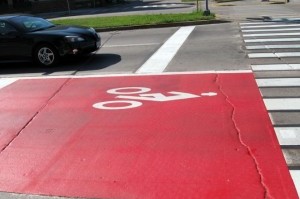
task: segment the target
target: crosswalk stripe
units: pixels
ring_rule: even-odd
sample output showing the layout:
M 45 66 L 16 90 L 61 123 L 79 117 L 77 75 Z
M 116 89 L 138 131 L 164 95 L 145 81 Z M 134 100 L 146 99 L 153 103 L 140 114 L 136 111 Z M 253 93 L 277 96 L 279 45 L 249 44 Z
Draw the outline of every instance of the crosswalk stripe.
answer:
M 295 145 L 300 145 L 300 127 L 276 127 L 274 128 L 280 145 L 290 146 Z
M 300 78 L 269 78 L 267 79 L 256 79 L 256 80 L 258 87 L 299 87 L 300 85 Z
M 268 23 L 261 22 L 241 23 L 240 24 L 244 40 L 246 49 L 254 51 L 256 53 L 248 53 L 248 58 L 270 58 L 293 57 L 300 57 L 300 43 L 288 43 L 291 42 L 300 42 L 300 24 L 283 24 L 280 22 L 291 21 L 290 19 L 279 19 L 280 24 Z M 263 100 L 268 111 L 273 125 L 276 125 L 275 121 L 272 116 L 272 111 L 295 111 L 300 112 L 300 98 L 294 98 L 296 97 L 289 98 L 285 96 L 274 98 L 264 98 Z M 280 145 L 284 147 L 300 147 L 300 126 L 298 127 L 275 127 L 274 129 Z M 255 79 L 259 88 L 266 88 L 266 89 L 275 87 L 284 88 L 295 88 L 300 87 L 300 78 L 269 78 L 265 79 Z M 254 72 L 259 71 L 285 71 L 300 70 L 300 64 L 260 64 L 256 65 L 251 65 L 251 67 Z M 300 170 L 289 170 L 297 191 L 298 195 L 300 195 Z M 288 161 L 293 160 L 299 160 L 294 153 L 287 153 L 291 155 L 286 157 L 285 149 L 282 149 L 288 166 L 295 165 Z M 276 52 L 276 49 L 289 49 L 299 52 Z M 272 49 L 271 53 L 260 53 L 254 50 L 269 50 Z M 287 43 L 282 43 L 270 45 L 263 45 L 266 44 L 270 44 L 267 42 L 285 42 Z M 257 45 L 251 43 L 261 43 Z M 294 19 L 293 21 L 300 20 L 300 19 Z
M 249 26 L 241 26 L 241 29 L 247 29 L 262 28 L 271 28 L 286 27 L 300 27 L 300 24 L 279 24 L 281 25 L 277 24 L 279 25 L 265 25 Z
M 245 39 L 244 42 L 247 43 L 265 42 L 291 42 L 300 41 L 300 38 L 276 38 L 272 39 Z
M 299 31 L 300 29 L 300 28 L 278 28 L 274 29 L 253 29 L 249 30 L 245 29 L 246 30 L 241 30 L 241 31 L 246 33 L 249 32 L 247 33 L 252 32 L 276 32 L 291 31 Z
M 273 18 L 272 21 L 268 21 L 254 22 L 244 22 L 240 23 L 239 22 L 240 26 L 245 26 L 260 25 L 278 24 L 279 23 L 287 23 L 285 22 L 294 23 L 300 21 L 300 18 L 293 18 L 289 17 L 288 19 L 284 18 L 285 19 L 281 18 Z
M 276 53 L 249 53 L 248 56 L 250 58 L 276 58 L 278 57 L 274 54 Z
M 7 79 L 0 79 L 0 89 L 1 89 L 15 82 L 16 80 L 17 82 L 17 79 L 11 78 Z
M 295 185 L 298 195 L 300 196 L 300 170 L 290 170 L 290 173 Z
M 269 64 L 267 65 L 251 65 L 253 71 L 276 71 L 293 70 L 300 70 L 300 64 Z
M 286 52 L 282 53 L 249 53 L 248 56 L 250 58 L 275 58 L 292 57 L 300 57 L 300 52 Z
M 182 27 L 173 34 L 156 52 L 135 72 L 139 74 L 155 73 L 159 73 L 163 72 L 168 65 L 176 54 L 177 52 L 195 28 L 195 26 L 189 26 L 185 27 Z
M 268 49 L 297 49 L 299 48 L 300 50 L 300 44 L 292 44 L 290 45 L 262 45 L 246 46 L 247 51 L 248 50 L 253 50 Z
M 268 37 L 272 36 L 270 37 L 275 36 L 299 36 L 300 34 L 300 33 L 296 32 L 298 33 L 273 33 L 257 34 L 244 34 L 243 37 Z
M 239 23 L 240 25 L 240 26 L 255 25 L 271 24 L 275 24 L 278 22 L 247 22 L 243 23 Z
M 268 111 L 299 111 L 300 109 L 300 98 L 273 98 L 271 99 L 263 99 L 263 100 Z

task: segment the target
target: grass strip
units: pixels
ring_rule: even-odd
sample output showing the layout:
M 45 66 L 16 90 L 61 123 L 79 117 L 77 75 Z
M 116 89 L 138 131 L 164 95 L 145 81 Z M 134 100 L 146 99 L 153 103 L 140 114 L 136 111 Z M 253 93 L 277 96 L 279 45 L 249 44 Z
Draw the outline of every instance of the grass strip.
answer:
M 163 14 L 135 15 L 123 16 L 101 17 L 79 18 L 70 18 L 64 19 L 52 20 L 52 22 L 56 24 L 67 25 L 76 25 L 87 26 L 97 28 L 103 28 L 122 27 L 126 26 L 147 25 L 151 25 L 171 23 L 178 22 L 195 21 L 204 20 L 211 20 L 215 18 L 214 13 L 208 16 L 204 16 L 203 12 L 202 11 L 198 12 L 185 13 L 169 14 Z

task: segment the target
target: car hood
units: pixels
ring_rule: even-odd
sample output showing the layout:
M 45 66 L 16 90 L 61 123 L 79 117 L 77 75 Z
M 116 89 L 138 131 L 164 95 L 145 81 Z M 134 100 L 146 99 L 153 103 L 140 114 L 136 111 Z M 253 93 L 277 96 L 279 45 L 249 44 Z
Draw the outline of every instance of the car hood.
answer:
M 50 28 L 49 28 L 45 30 L 41 30 L 33 32 L 31 33 L 35 34 L 39 34 L 56 35 L 63 35 L 61 36 L 72 35 L 76 36 L 79 35 L 91 35 L 92 33 L 93 32 L 89 30 L 91 29 L 87 27 L 77 26 L 55 26 Z

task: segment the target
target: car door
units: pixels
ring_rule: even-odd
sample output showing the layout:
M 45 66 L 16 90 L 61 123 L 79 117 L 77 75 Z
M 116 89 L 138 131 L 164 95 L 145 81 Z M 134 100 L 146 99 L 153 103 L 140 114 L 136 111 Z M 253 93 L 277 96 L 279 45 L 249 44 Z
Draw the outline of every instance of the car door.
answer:
M 14 27 L 12 25 L 5 21 L 0 21 L 0 59 L 3 60 L 17 60 L 24 59 L 26 56 L 28 48 L 24 48 L 28 45 L 26 45 L 26 41 L 23 36 L 22 32 L 20 32 Z

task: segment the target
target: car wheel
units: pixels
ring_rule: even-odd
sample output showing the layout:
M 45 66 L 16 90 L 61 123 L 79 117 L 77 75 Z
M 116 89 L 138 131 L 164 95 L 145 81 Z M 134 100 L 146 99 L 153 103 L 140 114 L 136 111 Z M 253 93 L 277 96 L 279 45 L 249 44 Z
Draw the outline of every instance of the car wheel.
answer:
M 34 58 L 36 62 L 37 63 L 42 66 L 46 66 L 49 67 L 54 65 L 58 62 L 59 58 L 59 54 L 58 54 L 56 49 L 50 45 L 46 44 L 41 45 L 37 46 L 34 52 Z

